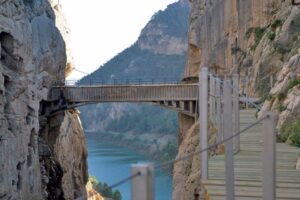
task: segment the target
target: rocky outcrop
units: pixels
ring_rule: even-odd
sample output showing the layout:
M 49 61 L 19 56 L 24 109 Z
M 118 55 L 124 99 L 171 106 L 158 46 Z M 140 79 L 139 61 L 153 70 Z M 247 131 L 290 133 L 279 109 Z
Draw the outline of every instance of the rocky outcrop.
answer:
M 196 153 L 196 155 L 189 158 L 190 159 L 185 159 L 175 164 L 173 172 L 173 200 L 194 199 L 199 199 L 199 195 L 201 194 L 200 179 L 201 181 L 200 166 L 200 155 Z M 197 122 L 189 127 L 189 128 L 185 130 L 185 134 L 181 141 L 181 142 L 177 156 L 177 158 L 183 157 L 190 153 L 195 152 L 200 150 L 199 135 L 199 122 Z M 210 146 L 216 142 L 217 135 L 217 131 L 210 122 L 208 128 L 210 133 L 208 142 Z M 219 148 L 209 149 L 209 156 L 216 155 L 216 154 L 222 151 L 222 147 L 217 147 Z M 184 118 L 180 118 L 183 124 L 190 124 L 188 118 Z M 187 126 L 184 127 L 187 128 Z
M 92 183 L 89 181 L 86 186 L 87 195 L 87 199 L 90 200 L 104 200 L 104 199 L 93 187 Z
M 85 185 L 88 179 L 87 172 L 87 165 L 86 161 L 87 157 L 87 151 L 85 147 L 85 138 L 79 117 L 79 114 L 77 110 L 70 110 L 63 113 L 64 114 L 59 113 L 51 117 L 48 121 L 46 126 L 41 129 L 41 136 L 46 143 L 52 151 L 51 155 L 48 156 L 47 159 L 51 159 L 56 161 L 60 166 L 62 172 L 61 181 L 61 189 L 64 194 L 64 199 L 75 199 L 85 195 Z M 49 184 L 43 184 L 44 187 L 49 187 Z M 46 165 L 42 165 L 42 167 L 49 167 Z
M 77 176 L 82 182 L 71 179 L 64 170 L 72 171 L 76 166 L 66 165 L 67 160 L 62 162 L 61 156 L 66 155 L 76 158 L 74 162 L 78 161 L 76 152 L 85 150 L 84 140 L 78 135 L 70 132 L 74 129 L 81 130 L 79 126 L 70 128 L 68 135 L 74 135 L 66 137 L 60 134 L 68 134 L 62 130 L 56 133 L 58 141 L 61 137 L 80 140 L 76 148 L 67 141 L 64 141 L 64 148 L 58 145 L 52 148 L 47 138 L 41 137 L 45 134 L 40 129 L 40 125 L 43 121 L 39 113 L 41 102 L 47 98 L 49 88 L 55 84 L 64 84 L 64 72 L 66 64 L 66 54 L 65 43 L 57 25 L 58 21 L 54 11 L 56 3 L 45 0 L 32 1 L 28 0 L 1 0 L 0 5 L 0 51 L 1 55 L 0 62 L 0 177 L 0 199 L 43 199 L 68 198 L 75 194 L 80 196 L 86 194 L 82 189 L 85 180 L 86 172 L 75 169 Z M 79 157 L 82 168 L 86 162 L 83 157 Z M 72 149 L 77 151 L 62 152 L 63 149 Z M 70 125 L 76 125 L 75 117 Z M 69 112 L 67 120 L 73 118 Z M 70 184 L 70 188 L 65 187 Z

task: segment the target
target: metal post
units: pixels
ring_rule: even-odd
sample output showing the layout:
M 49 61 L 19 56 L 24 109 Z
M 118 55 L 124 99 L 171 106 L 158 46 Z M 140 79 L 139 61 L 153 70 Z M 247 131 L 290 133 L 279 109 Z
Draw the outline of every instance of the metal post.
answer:
M 209 75 L 209 97 L 208 95 L 209 101 L 209 116 L 211 121 L 213 122 L 213 79 L 212 75 Z
M 215 86 L 216 82 L 215 84 L 216 81 L 214 77 L 212 76 L 211 75 L 212 81 L 212 92 L 211 92 L 213 96 L 212 101 L 211 110 L 212 108 L 212 121 L 215 126 L 216 124 L 216 107 L 215 109 L 216 105 L 216 93 Z
M 240 122 L 239 105 L 239 76 L 240 75 L 236 74 L 234 75 L 233 76 L 233 89 L 234 87 L 233 96 L 233 102 L 234 124 L 234 131 L 235 133 L 239 132 L 240 126 Z M 239 152 L 240 150 L 240 135 L 239 135 L 234 138 L 234 147 L 235 153 Z
M 202 68 L 200 73 L 199 76 L 199 97 L 200 101 L 199 106 L 199 111 L 200 135 L 200 148 L 202 149 L 206 149 L 208 145 L 208 116 L 208 68 Z M 205 151 L 201 153 L 201 179 L 203 180 L 207 180 L 208 178 L 208 153 L 209 152 Z
M 230 140 L 226 142 L 225 143 L 225 168 L 226 188 L 226 200 L 233 200 L 235 199 L 234 186 L 234 161 L 233 154 L 234 156 L 233 147 L 233 139 Z M 224 119 L 223 117 L 224 123 L 224 139 L 226 139 L 232 137 L 233 132 L 232 131 L 232 90 L 229 86 L 230 83 L 228 79 L 226 79 L 223 84 L 224 90 L 223 88 L 224 96 Z
M 263 175 L 263 200 L 272 200 L 276 199 L 276 142 L 275 121 L 275 114 L 270 112 L 267 113 L 267 117 L 263 122 Z
M 221 114 L 221 85 L 220 80 L 221 79 L 217 78 L 216 85 L 216 97 L 217 95 L 216 104 L 216 108 L 217 122 L 218 134 L 217 138 L 217 142 L 220 142 L 223 138 L 223 136 L 221 126 L 221 119 L 222 121 Z
M 132 175 L 134 175 L 138 173 L 140 173 L 140 175 L 133 178 L 132 181 L 132 200 L 153 200 L 154 198 L 154 166 L 151 164 L 135 164 L 131 166 L 132 170 Z
M 249 79 L 247 75 L 246 80 L 246 109 L 249 109 Z

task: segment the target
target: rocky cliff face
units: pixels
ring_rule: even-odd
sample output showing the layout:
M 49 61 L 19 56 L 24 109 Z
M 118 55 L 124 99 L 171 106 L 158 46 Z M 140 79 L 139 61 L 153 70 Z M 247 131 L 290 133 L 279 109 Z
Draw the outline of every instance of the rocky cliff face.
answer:
M 249 85 L 251 96 L 264 97 L 263 100 L 267 100 L 263 107 L 263 111 L 270 110 L 276 111 L 279 116 L 279 129 L 285 122 L 292 123 L 299 119 L 298 110 L 299 79 L 297 75 L 300 68 L 299 63 L 299 54 L 300 40 L 299 35 L 300 27 L 299 8 L 292 6 L 290 0 L 230 0 L 226 1 L 218 0 L 214 1 L 208 0 L 190 0 L 191 4 L 191 10 L 189 30 L 189 38 L 188 59 L 185 76 L 189 81 L 194 76 L 197 80 L 199 69 L 204 66 L 207 66 L 211 72 L 223 75 L 226 74 L 238 73 L 242 76 L 247 76 L 250 80 Z M 183 199 L 193 191 L 189 190 L 195 186 L 193 177 L 198 175 L 199 165 L 191 160 L 187 163 L 179 163 L 175 166 L 174 185 L 174 199 Z M 179 156 L 183 152 L 193 147 L 194 143 L 188 142 L 193 140 L 191 133 L 193 128 L 185 126 L 180 129 L 183 133 Z M 182 172 L 178 171 L 184 165 L 189 165 L 191 170 Z M 181 124 L 192 121 L 185 117 L 181 117 Z M 290 136 L 291 140 L 299 140 L 299 135 Z M 181 180 L 183 184 L 177 184 L 175 180 Z M 289 136 L 285 136 L 280 139 L 285 141 Z M 200 188 L 195 188 L 195 196 Z
M 64 83 L 64 71 L 67 63 L 65 43 L 57 25 L 59 21 L 55 13 L 59 12 L 58 2 L 43 0 L 0 0 L 0 44 L 1 48 L 0 69 L 0 183 L 0 199 L 50 199 L 61 198 L 72 199 L 77 196 L 81 196 L 85 194 L 83 187 L 86 180 L 85 144 L 82 138 L 82 130 L 78 123 L 77 115 L 67 112 L 57 122 L 61 128 L 53 133 L 50 129 L 51 140 L 45 136 L 47 132 L 41 129 L 40 103 L 47 98 L 49 88 L 55 84 Z

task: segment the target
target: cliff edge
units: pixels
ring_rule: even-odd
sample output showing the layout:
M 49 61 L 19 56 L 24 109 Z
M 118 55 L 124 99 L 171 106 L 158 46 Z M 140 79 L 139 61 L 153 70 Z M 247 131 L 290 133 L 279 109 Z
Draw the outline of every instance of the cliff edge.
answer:
M 0 189 L 0 199 L 74 199 L 81 196 L 85 196 L 85 184 L 87 180 L 86 148 L 78 113 L 68 111 L 46 120 L 40 114 L 41 102 L 46 99 L 51 86 L 64 83 L 65 71 L 70 64 L 66 55 L 66 47 L 62 27 L 66 27 L 59 18 L 59 6 L 57 1 L 37 0 L 0 0 L 0 44 L 1 48 L 0 69 Z
M 220 0 L 190 0 L 191 6 L 189 29 L 188 56 L 185 77 L 186 81 L 197 81 L 200 68 L 205 66 L 209 68 L 210 72 L 221 75 L 228 75 L 239 72 L 241 79 L 240 92 L 245 92 L 245 88 L 249 88 L 249 94 L 254 97 L 260 97 L 264 105 L 260 113 L 271 110 L 277 113 L 279 117 L 278 125 L 279 135 L 278 140 L 300 147 L 299 127 L 296 122 L 300 119 L 299 111 L 300 103 L 299 99 L 300 83 L 299 74 L 300 66 L 299 55 L 300 40 L 299 36 L 300 28 L 300 8 L 292 5 L 291 0 L 230 0 L 226 1 Z M 200 177 L 199 161 L 195 158 L 174 165 L 174 186 L 173 195 L 174 199 L 194 199 L 199 195 L 200 187 L 196 184 Z M 192 118 L 180 114 L 180 135 L 182 139 L 178 156 L 182 155 L 186 152 L 194 151 L 198 146 L 198 139 L 195 135 L 195 126 Z M 246 86 L 242 78 L 249 78 Z

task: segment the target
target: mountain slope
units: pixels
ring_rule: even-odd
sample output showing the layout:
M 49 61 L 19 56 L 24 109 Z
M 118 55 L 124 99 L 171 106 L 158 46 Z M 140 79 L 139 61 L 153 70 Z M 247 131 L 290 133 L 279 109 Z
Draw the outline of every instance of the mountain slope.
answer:
M 160 11 L 156 13 L 142 31 L 138 39 L 134 44 L 117 55 L 93 73 L 83 78 L 82 82 L 93 80 L 104 81 L 112 81 L 115 79 L 120 79 L 124 80 L 129 79 L 150 79 L 159 80 L 179 79 L 182 77 L 185 65 L 187 42 L 187 31 L 188 25 L 189 5 L 188 1 L 180 1 L 168 6 L 164 11 Z M 176 134 L 178 129 L 177 114 L 163 109 L 153 108 L 152 106 L 127 104 L 98 104 L 81 108 L 83 125 L 87 130 L 104 132 L 108 131 L 142 133 L 140 132 L 157 133 L 171 133 Z M 133 119 L 140 119 L 144 116 L 151 116 L 153 117 L 147 117 L 147 121 L 143 120 L 134 121 Z M 132 124 L 127 126 L 126 131 L 123 124 Z

